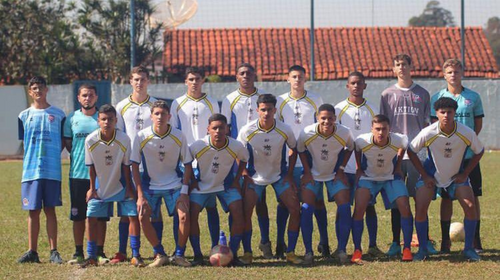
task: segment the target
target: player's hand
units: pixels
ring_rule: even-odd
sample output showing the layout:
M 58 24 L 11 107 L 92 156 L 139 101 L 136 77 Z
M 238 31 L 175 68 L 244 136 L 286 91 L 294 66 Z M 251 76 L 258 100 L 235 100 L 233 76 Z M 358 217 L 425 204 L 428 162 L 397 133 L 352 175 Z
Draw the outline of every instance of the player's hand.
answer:
M 191 193 L 192 190 L 197 189 L 195 190 L 200 190 L 199 187 L 198 181 L 196 180 L 192 180 L 191 184 L 190 185 L 190 189 L 189 193 Z
M 288 183 L 290 187 L 294 192 L 295 193 L 297 193 L 297 187 L 293 179 L 293 176 L 287 175 L 286 175 L 283 180 L 283 184 Z
M 422 176 L 424 184 L 424 186 L 428 188 L 432 188 L 435 187 L 437 182 L 434 177 L 432 177 L 426 174 L 425 176 Z
M 255 184 L 254 181 L 251 176 L 247 174 L 248 175 L 244 175 L 244 183 L 245 187 L 247 187 L 251 184 Z
M 302 189 L 303 186 L 305 186 L 310 183 L 310 184 L 314 184 L 314 180 L 312 175 L 309 171 L 308 173 L 304 173 L 301 178 L 300 183 L 300 188 Z
M 453 176 L 452 175 L 452 180 L 457 184 L 461 184 L 467 181 L 469 176 L 464 173 L 458 173 Z
M 86 195 L 86 202 L 88 203 L 90 200 L 95 199 L 99 199 L 98 194 L 97 196 L 97 192 L 94 188 L 94 191 L 93 189 L 89 189 Z
M 137 207 L 138 215 L 140 216 L 151 215 L 151 208 L 147 200 L 141 195 L 140 194 L 137 200 Z
M 345 186 L 350 187 L 349 181 L 348 178 L 343 170 L 339 169 L 336 173 L 335 176 L 334 181 L 340 180 Z

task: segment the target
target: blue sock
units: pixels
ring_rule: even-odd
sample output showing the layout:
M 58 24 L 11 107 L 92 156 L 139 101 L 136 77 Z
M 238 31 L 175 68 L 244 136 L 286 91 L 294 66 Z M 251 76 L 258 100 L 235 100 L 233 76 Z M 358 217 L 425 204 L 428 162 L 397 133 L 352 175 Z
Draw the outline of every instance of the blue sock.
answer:
M 426 221 L 419 222 L 415 221 L 415 225 L 418 239 L 419 243 L 419 252 L 421 251 L 427 254 L 428 230 L 428 220 L 424 220 Z
M 365 219 L 366 221 L 367 230 L 369 235 L 369 248 L 377 246 L 377 240 L 378 222 L 377 215 L 375 214 L 373 215 L 366 215 Z
M 315 209 L 315 210 L 314 214 L 317 222 L 318 229 L 320 236 L 320 244 L 328 246 L 329 244 L 328 231 L 327 229 L 328 225 L 327 216 L 327 212 L 326 208 L 323 208 L 319 209 Z
M 468 249 L 474 248 L 473 247 L 473 242 L 476 228 L 477 224 L 477 220 L 469 220 L 464 218 L 464 224 L 465 238 L 464 251 Z
M 286 228 L 287 222 L 289 215 L 288 209 L 279 205 L 277 207 L 277 222 L 276 220 L 277 226 L 277 244 L 284 244 L 285 242 L 285 237 L 284 239 Z
M 243 237 L 243 235 L 239 234 L 240 235 L 235 235 L 231 236 L 230 243 L 229 245 L 234 257 L 238 256 L 237 255 L 238 250 L 240 245 L 240 243 Z
M 312 243 L 313 223 L 313 219 L 312 219 L 314 212 L 314 206 L 308 205 L 307 203 L 303 203 L 301 207 L 300 228 L 301 228 L 304 245 L 306 254 L 312 252 Z
M 179 218 L 177 213 L 175 213 L 173 217 L 173 233 L 174 241 L 176 245 L 178 244 L 178 240 L 179 224 Z
M 299 234 L 298 230 L 297 232 L 288 230 L 288 244 L 287 253 L 296 251 L 295 250 L 296 245 L 298 238 Z
M 338 228 L 336 234 L 338 237 L 338 249 L 343 251 L 346 252 L 346 247 L 349 239 L 350 231 L 352 226 L 352 222 L 350 205 L 351 204 L 347 203 L 338 206 Z
M 252 230 L 248 231 L 245 231 L 243 234 L 243 239 L 242 241 L 245 254 L 247 252 L 252 252 L 251 244 L 252 234 Z
M 411 244 L 413 232 L 413 217 L 411 216 L 407 218 L 401 217 L 401 227 L 403 232 L 404 248 L 411 248 Z
M 176 246 L 175 255 L 178 256 L 184 256 L 186 247 L 184 246 L 185 247 L 181 247 L 178 245 Z
M 120 252 L 126 255 L 127 249 L 127 243 L 129 235 L 129 222 L 119 222 L 119 252 Z
M 154 229 L 160 244 L 162 243 L 162 237 L 163 227 L 164 229 L 163 221 L 158 221 L 156 222 L 152 222 L 152 225 Z M 154 254 L 161 253 L 157 251 L 156 250 L 154 247 L 153 250 Z
M 352 231 L 353 241 L 355 249 L 357 249 L 361 250 L 361 242 L 364 224 L 364 221 L 362 220 L 353 220 L 352 223 Z
M 96 242 L 91 241 L 87 241 L 87 253 L 89 258 L 96 259 L 97 257 L 97 246 Z
M 267 216 L 257 216 L 260 230 L 261 238 L 260 244 L 265 244 L 269 242 L 270 241 L 269 236 L 269 226 L 270 228 L 269 217 Z
M 158 245 L 154 246 L 154 252 L 155 252 L 161 255 L 166 255 L 165 250 L 164 252 L 164 248 L 160 242 Z
M 212 248 L 218 245 L 219 240 L 220 228 L 220 221 L 218 212 L 216 207 L 212 207 L 214 208 L 206 208 L 207 212 L 207 217 L 209 230 L 211 238 L 212 244 Z
M 140 255 L 140 236 L 132 236 L 131 234 L 130 239 L 130 246 L 132 250 L 132 256 L 135 257 L 139 257 Z
M 335 232 L 338 233 L 339 233 L 340 229 L 339 228 L 339 210 L 337 206 L 337 210 L 335 220 Z M 342 243 L 340 241 L 340 236 L 337 234 L 336 233 L 337 244 L 338 244 Z
M 232 229 L 233 219 L 231 214 L 229 214 L 228 218 L 228 222 L 229 230 L 230 230 Z
M 198 235 L 190 235 L 189 238 L 190 241 L 193 249 L 194 256 L 202 256 L 202 254 L 200 244 L 200 236 Z

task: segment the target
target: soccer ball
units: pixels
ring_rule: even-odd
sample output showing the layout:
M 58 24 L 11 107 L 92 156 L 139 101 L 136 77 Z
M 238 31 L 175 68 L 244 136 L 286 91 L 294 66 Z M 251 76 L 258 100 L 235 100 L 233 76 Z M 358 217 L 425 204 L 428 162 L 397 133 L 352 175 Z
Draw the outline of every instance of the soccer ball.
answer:
M 449 231 L 451 241 L 456 242 L 464 242 L 465 238 L 465 235 L 464 226 L 462 223 L 458 222 L 455 222 L 450 225 L 450 233 Z
M 210 260 L 211 265 L 214 266 L 223 267 L 229 265 L 233 259 L 233 255 L 229 247 L 224 245 L 218 245 L 211 249 L 209 261 Z

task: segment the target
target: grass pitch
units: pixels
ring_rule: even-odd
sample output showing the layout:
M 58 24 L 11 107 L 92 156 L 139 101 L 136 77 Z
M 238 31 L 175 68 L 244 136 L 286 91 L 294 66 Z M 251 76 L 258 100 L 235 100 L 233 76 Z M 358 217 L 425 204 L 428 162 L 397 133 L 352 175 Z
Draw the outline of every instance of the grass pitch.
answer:
M 453 243 L 452 254 L 447 256 L 432 256 L 429 261 L 421 263 L 403 263 L 398 260 L 385 259 L 371 260 L 367 258 L 363 266 L 351 265 L 341 266 L 331 261 L 322 260 L 318 258 L 314 267 L 291 267 L 281 261 L 263 260 L 257 246 L 260 236 L 255 214 L 253 244 L 255 261 L 253 266 L 245 268 L 223 268 L 199 267 L 186 269 L 170 266 L 154 269 L 140 269 L 131 267 L 127 264 L 80 269 L 75 266 L 48 264 L 49 248 L 45 228 L 45 219 L 42 213 L 39 252 L 42 264 L 19 265 L 16 260 L 27 250 L 27 213 L 21 210 L 20 197 L 20 182 L 22 167 L 22 161 L 0 161 L 0 186 L 2 193 L 0 197 L 0 212 L 3 217 L 0 221 L 0 279 L 189 279 L 327 279 L 339 278 L 348 279 L 500 279 L 500 210 L 499 203 L 500 199 L 499 182 L 500 153 L 494 152 L 485 154 L 481 162 L 483 178 L 483 196 L 481 200 L 482 221 L 481 225 L 484 251 L 481 263 L 464 263 L 460 253 L 464 243 Z M 63 206 L 58 208 L 58 249 L 65 261 L 71 258 L 74 251 L 72 231 L 72 224 L 69 219 L 69 204 L 68 181 L 66 175 L 63 184 Z M 387 250 L 391 240 L 390 212 L 383 209 L 383 203 L 377 203 L 379 229 L 378 236 L 378 245 L 383 251 Z M 439 200 L 432 203 L 429 212 L 431 237 L 436 241 L 438 249 L 441 235 L 439 221 Z M 109 258 L 118 248 L 117 218 L 113 218 L 108 224 L 108 231 L 105 250 Z M 170 254 L 174 249 L 172 234 L 172 220 L 163 213 L 165 224 L 163 244 Z M 200 222 L 202 250 L 206 256 L 209 252 L 210 241 L 207 228 L 206 215 L 202 213 Z M 268 188 L 268 202 L 271 221 L 271 239 L 275 241 L 276 231 L 275 223 L 276 203 L 272 190 Z M 336 246 L 334 229 L 335 203 L 328 203 L 329 235 L 331 246 Z M 152 257 L 152 249 L 143 235 L 141 253 L 146 258 Z M 454 216 L 452 221 L 462 221 L 463 217 L 462 211 L 458 203 L 454 203 Z M 228 233 L 227 216 L 221 212 L 221 228 Z M 301 256 L 304 252 L 300 236 L 296 252 Z M 315 248 L 319 239 L 317 228 L 315 228 L 313 246 Z M 192 259 L 192 251 L 188 242 L 187 259 Z M 68 162 L 63 163 L 63 174 L 68 174 Z M 365 229 L 363 247 L 367 248 L 367 234 Z M 348 253 L 352 253 L 352 242 L 348 246 Z

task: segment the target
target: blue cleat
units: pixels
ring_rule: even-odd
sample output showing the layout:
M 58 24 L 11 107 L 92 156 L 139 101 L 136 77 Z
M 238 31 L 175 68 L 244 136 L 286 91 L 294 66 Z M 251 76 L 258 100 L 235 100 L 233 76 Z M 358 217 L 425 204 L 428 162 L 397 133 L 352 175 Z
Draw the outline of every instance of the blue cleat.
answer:
M 466 259 L 467 260 L 472 262 L 476 262 L 480 261 L 480 257 L 475 250 L 476 249 L 471 248 L 463 251 L 463 255 Z
M 416 262 L 421 262 L 427 259 L 428 255 L 427 252 L 425 252 L 421 250 L 419 250 L 413 257 L 413 261 Z
M 385 254 L 390 257 L 395 257 L 401 255 L 401 245 L 396 242 L 392 242 L 392 243 L 387 253 Z
M 432 241 L 428 240 L 427 245 L 427 251 L 429 255 L 435 255 L 439 253 L 439 251 L 437 251 L 434 247 L 434 245 Z

